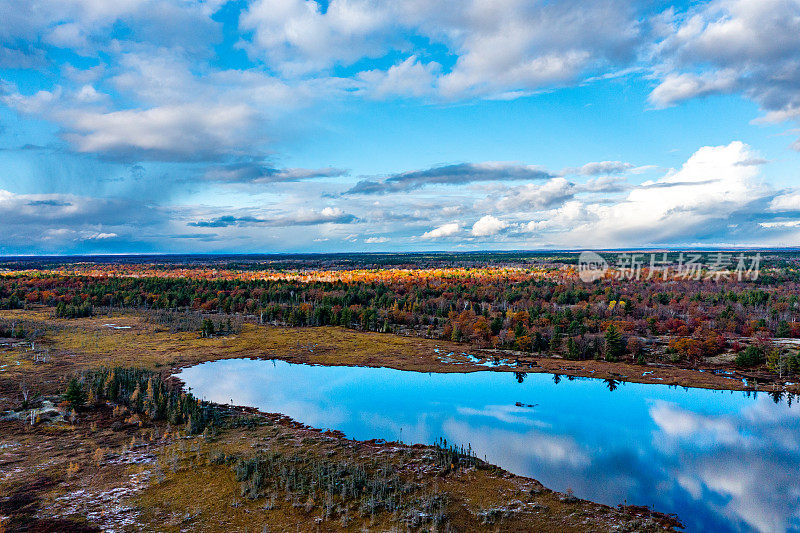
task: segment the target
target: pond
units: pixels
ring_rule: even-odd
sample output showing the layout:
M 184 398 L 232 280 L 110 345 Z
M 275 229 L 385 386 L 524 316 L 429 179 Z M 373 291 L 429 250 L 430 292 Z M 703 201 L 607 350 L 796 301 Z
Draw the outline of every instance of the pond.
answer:
M 547 487 L 561 491 L 571 488 L 577 496 L 611 505 L 623 503 L 650 506 L 662 512 L 677 513 L 689 531 L 800 531 L 800 405 L 771 395 L 613 382 L 587 378 L 488 371 L 444 374 L 412 372 L 381 368 L 311 366 L 268 360 L 233 359 L 200 364 L 177 373 L 197 397 L 217 402 L 257 407 L 263 411 L 282 413 L 313 427 L 339 430 L 351 438 L 363 440 L 376 438 L 430 444 L 442 437 L 450 443 L 473 447 L 477 455 L 512 472 L 537 479 Z

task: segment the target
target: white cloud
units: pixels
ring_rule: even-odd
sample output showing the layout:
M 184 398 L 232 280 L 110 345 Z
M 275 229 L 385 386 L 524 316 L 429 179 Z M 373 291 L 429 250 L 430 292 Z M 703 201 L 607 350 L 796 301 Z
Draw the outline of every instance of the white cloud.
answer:
M 509 224 L 491 215 L 485 215 L 472 225 L 471 233 L 473 236 L 480 237 L 496 235 L 509 226 Z
M 350 64 L 363 57 L 381 56 L 385 50 L 385 32 L 391 25 L 390 11 L 383 5 L 363 0 L 331 0 L 324 12 L 318 2 L 302 0 L 258 0 L 250 5 L 239 21 L 242 30 L 254 32 L 257 51 L 264 54 L 270 63 L 289 75 L 327 68 L 337 63 Z
M 65 23 L 55 26 L 45 37 L 45 41 L 57 47 L 79 49 L 87 47 L 89 43 L 81 25 L 74 23 Z
M 438 63 L 432 62 L 425 64 L 420 63 L 416 56 L 412 55 L 403 61 L 391 67 L 387 71 L 377 70 L 363 71 L 357 75 L 366 85 L 365 92 L 375 98 L 385 98 L 390 96 L 419 97 L 433 94 L 437 74 L 441 67 Z
M 364 240 L 365 243 L 370 244 L 378 244 L 388 242 L 390 241 L 390 239 L 386 237 L 369 237 Z
M 106 113 L 83 111 L 71 111 L 64 116 L 74 131 L 65 135 L 79 152 L 94 152 L 120 154 L 136 153 L 140 157 L 175 157 L 203 159 L 211 154 L 234 152 L 247 143 L 244 133 L 254 118 L 254 111 L 244 105 L 210 107 L 186 106 L 152 108 L 145 110 L 129 110 Z
M 314 226 L 326 224 L 351 224 L 358 221 L 357 217 L 337 207 L 326 207 L 321 210 L 302 208 L 289 213 L 276 214 L 262 213 L 253 209 L 238 209 L 229 214 L 214 216 L 210 219 L 206 218 L 187 223 L 188 226 L 203 228 L 219 228 L 255 226 L 281 227 L 302 226 Z M 190 213 L 191 218 L 198 218 L 198 213 Z
M 707 95 L 733 91 L 737 86 L 738 81 L 734 71 L 722 71 L 699 75 L 692 73 L 669 73 L 649 95 L 649 99 L 656 107 L 667 107 L 682 101 Z
M 585 223 L 591 216 L 584 203 L 577 200 L 571 200 L 566 202 L 561 206 L 541 213 L 541 219 L 529 222 L 522 227 L 522 231 L 530 233 L 539 233 L 545 231 L 557 231 L 567 233 L 573 228 Z
M 561 203 L 573 197 L 577 190 L 574 184 L 562 177 L 553 178 L 542 184 L 529 183 L 518 187 L 509 188 L 507 192 L 496 203 L 494 207 L 501 212 L 514 212 L 522 210 L 545 209 Z M 492 199 L 485 203 L 492 203 Z
M 765 228 L 795 228 L 800 227 L 800 220 L 791 220 L 787 221 L 767 222 L 760 222 L 759 225 Z
M 450 236 L 454 235 L 460 231 L 459 223 L 448 223 L 437 227 L 431 230 L 424 233 L 421 237 L 423 239 L 436 239 Z
M 584 219 L 577 221 L 563 213 L 557 213 L 555 220 L 566 217 L 571 226 L 562 228 L 561 240 L 580 246 L 644 245 L 678 241 L 688 238 L 697 238 L 708 232 L 718 231 L 729 223 L 729 217 L 756 201 L 768 197 L 768 191 L 758 178 L 759 166 L 742 164 L 758 157 L 742 142 L 733 142 L 726 146 L 703 147 L 693 154 L 679 170 L 671 172 L 660 179 L 632 189 L 624 199 L 610 204 L 596 204 L 570 203 L 569 208 L 572 215 L 582 215 Z M 552 224 L 545 219 L 531 228 L 541 229 Z
M 118 237 L 117 233 L 107 232 L 101 232 L 97 233 L 93 233 L 83 238 L 89 240 L 99 240 L 112 239 Z
M 571 175 L 598 176 L 614 174 L 620 174 L 632 170 L 636 167 L 630 163 L 619 161 L 600 161 L 587 163 L 580 167 L 569 167 L 564 169 L 561 173 L 565 175 Z
M 773 211 L 800 211 L 800 192 L 790 192 L 778 196 L 772 199 L 769 205 L 769 209 Z
M 443 75 L 439 83 L 441 93 L 448 97 L 460 97 L 466 94 L 493 95 L 527 91 L 574 81 L 586 72 L 612 62 L 625 62 L 633 57 L 633 52 L 640 33 L 631 4 L 613 1 L 601 1 L 588 4 L 569 1 L 554 3 L 534 3 L 514 0 L 503 2 L 502 7 L 488 0 L 474 0 L 465 6 L 441 6 L 459 13 L 449 17 L 442 15 L 451 49 L 457 52 L 458 58 L 452 71 Z
M 41 90 L 29 96 L 23 95 L 18 92 L 16 87 L 10 84 L 0 81 L 0 101 L 7 106 L 15 109 L 22 113 L 31 114 L 38 114 L 43 113 L 51 109 L 54 104 L 61 98 L 62 92 L 61 87 L 56 87 L 51 91 Z
M 486 0 L 427 2 L 404 0 L 377 3 L 364 0 L 331 0 L 324 11 L 317 2 L 302 0 L 258 0 L 249 6 L 240 21 L 241 30 L 254 32 L 250 55 L 264 56 L 269 64 L 289 76 L 328 69 L 337 64 L 349 65 L 364 57 L 382 57 L 390 51 L 404 52 L 412 49 L 410 36 L 417 36 L 444 47 L 458 59 L 452 69 L 437 76 L 439 65 L 433 62 L 423 64 L 412 54 L 403 54 L 408 58 L 383 72 L 372 70 L 361 73 L 360 79 L 374 86 L 366 91 L 374 96 L 401 94 L 407 96 L 427 96 L 433 87 L 444 97 L 519 95 L 543 87 L 577 80 L 583 73 L 617 61 L 627 62 L 633 59 L 640 32 L 633 7 L 624 2 L 609 0 L 588 4 L 571 1 L 552 3 L 534 3 L 517 0 L 505 0 L 502 5 Z
M 793 104 L 784 108 L 770 111 L 763 116 L 753 120 L 752 123 L 757 124 L 773 124 L 800 119 L 800 104 L 797 105 Z
M 800 0 L 714 0 L 698 4 L 683 15 L 669 10 L 662 19 L 664 23 L 661 31 L 664 37 L 653 46 L 654 71 L 662 82 L 651 92 L 650 99 L 657 106 L 664 107 L 686 99 L 709 94 L 738 91 L 757 102 L 766 113 L 763 120 L 771 122 L 797 118 L 796 110 L 800 108 Z

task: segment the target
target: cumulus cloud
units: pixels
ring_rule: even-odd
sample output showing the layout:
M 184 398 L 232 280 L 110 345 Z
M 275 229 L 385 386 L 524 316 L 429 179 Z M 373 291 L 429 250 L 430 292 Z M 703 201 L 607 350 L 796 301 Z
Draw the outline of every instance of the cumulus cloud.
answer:
M 441 68 L 439 64 L 435 62 L 424 64 L 419 61 L 416 55 L 412 55 L 403 61 L 392 66 L 386 71 L 376 69 L 360 72 L 357 77 L 365 83 L 364 92 L 374 98 L 384 98 L 392 96 L 411 97 L 421 97 L 433 94 L 435 90 L 436 77 Z
M 531 233 L 537 233 L 553 231 L 567 235 L 562 238 L 561 242 L 569 242 L 569 238 L 568 234 L 572 228 L 576 228 L 587 222 L 590 218 L 591 214 L 583 202 L 576 200 L 568 200 L 563 205 L 545 211 L 540 213 L 540 220 L 533 220 L 528 222 L 522 226 L 521 231 Z M 575 247 L 575 241 L 570 244 Z
M 622 192 L 631 188 L 625 177 L 617 176 L 599 176 L 588 180 L 576 186 L 576 191 L 594 193 L 615 193 Z
M 476 237 L 482 237 L 495 235 L 507 228 L 509 224 L 491 215 L 485 215 L 474 223 L 471 230 L 471 234 Z
M 747 0 L 716 0 L 698 4 L 685 13 L 667 11 L 664 16 L 663 37 L 654 44 L 654 69 L 661 80 L 649 97 L 656 106 L 663 107 L 694 97 L 734 91 L 741 92 L 758 103 L 765 112 L 764 121 L 780 121 L 797 118 L 797 110 L 800 104 L 800 0 L 765 0 L 754 2 Z
M 338 63 L 349 64 L 361 58 L 379 55 L 385 50 L 386 30 L 392 23 L 390 10 L 383 6 L 364 0 L 332 0 L 325 10 L 317 2 L 302 0 L 257 0 L 250 5 L 240 19 L 241 29 L 254 32 L 254 53 L 263 53 L 272 65 L 288 73 L 302 73 L 331 66 Z
M 148 42 L 163 46 L 178 45 L 187 50 L 201 51 L 210 43 L 216 43 L 221 37 L 221 28 L 209 17 L 210 13 L 205 7 L 206 3 L 198 1 L 180 2 L 145 0 L 123 0 L 111 2 L 76 0 L 31 0 L 25 3 L 25 9 L 20 9 L 19 3 L 14 0 L 1 0 L 0 5 L 0 20 L 4 21 L 3 28 L 0 32 L 0 49 L 16 50 L 15 64 L 8 65 L 12 68 L 27 68 L 32 58 L 44 54 L 47 46 L 72 49 L 81 55 L 90 56 L 100 51 L 109 51 L 115 43 L 108 37 L 115 24 L 124 27 L 130 32 L 126 39 L 137 42 Z
M 479 0 L 427 3 L 414 0 L 380 3 L 363 0 L 331 0 L 324 10 L 318 2 L 303 0 L 259 0 L 249 6 L 240 21 L 240 29 L 253 32 L 254 38 L 249 48 L 251 55 L 264 57 L 269 64 L 287 74 L 295 75 L 338 65 L 349 65 L 365 57 L 381 57 L 392 51 L 413 50 L 409 36 L 416 36 L 445 48 L 458 59 L 449 71 L 442 71 L 436 61 L 420 62 L 415 54 L 405 54 L 406 59 L 382 72 L 374 69 L 360 73 L 359 78 L 373 86 L 368 92 L 377 95 L 421 96 L 436 93 L 446 98 L 480 95 L 495 97 L 573 81 L 583 74 L 610 64 L 630 62 L 635 56 L 636 45 L 642 37 L 634 6 L 626 2 L 607 0 L 587 4 L 574 1 L 551 3 L 507 2 L 500 9 L 495 3 Z
M 291 84 L 261 71 L 231 69 L 219 70 L 200 62 L 182 45 L 171 48 L 160 47 L 151 42 L 120 41 L 112 51 L 113 67 L 106 68 L 102 65 L 83 70 L 67 66 L 62 83 L 48 90 L 27 93 L 8 83 L 0 85 L 0 102 L 22 113 L 41 117 L 58 124 L 75 151 L 115 158 L 176 161 L 217 160 L 235 155 L 252 157 L 261 153 L 273 130 L 272 121 L 279 117 L 284 118 L 296 110 L 336 90 L 336 84 L 320 80 L 295 81 Z M 105 92 L 98 90 L 99 85 L 105 85 Z
M 678 169 L 657 180 L 632 188 L 625 198 L 605 203 L 589 203 L 573 200 L 527 225 L 529 231 L 551 231 L 558 235 L 553 237 L 573 246 L 586 246 L 653 245 L 681 241 L 685 239 L 700 240 L 727 233 L 733 220 L 740 220 L 755 228 L 752 218 L 773 195 L 760 179 L 758 166 L 740 164 L 758 157 L 748 146 L 740 142 L 733 142 L 725 146 L 710 146 L 699 149 Z
M 253 117 L 253 110 L 244 105 L 224 106 L 205 108 L 191 106 L 161 107 L 144 110 L 129 110 L 106 113 L 88 112 L 69 112 L 66 117 L 74 131 L 65 135 L 79 152 L 100 153 L 123 156 L 134 156 L 139 159 L 206 159 L 220 153 L 236 152 L 247 140 L 244 134 Z
M 518 91 L 523 94 L 527 91 L 574 81 L 587 72 L 615 63 L 626 63 L 632 59 L 641 32 L 631 4 L 613 1 L 594 2 L 589 4 L 569 1 L 552 3 L 508 2 L 501 10 L 492 2 L 475 0 L 464 6 L 442 6 L 442 10 L 449 9 L 462 14 L 456 18 L 443 13 L 451 48 L 459 54 L 453 69 L 442 76 L 439 83 L 440 91 L 446 98 L 472 94 L 495 95 Z
M 770 210 L 779 212 L 792 211 L 800 212 L 800 192 L 793 191 L 777 196 L 771 200 L 769 206 Z
M 551 207 L 562 203 L 574 197 L 578 190 L 575 185 L 562 177 L 555 177 L 542 184 L 527 184 L 517 187 L 511 188 L 498 200 L 489 199 L 485 204 L 495 203 L 496 210 L 504 211 L 537 210 Z
M 428 231 L 421 235 L 421 239 L 435 239 L 452 236 L 456 234 L 460 231 L 460 227 L 458 223 L 447 223 Z
M 656 88 L 649 94 L 649 100 L 657 107 L 667 107 L 686 100 L 712 94 L 731 92 L 737 87 L 737 76 L 731 71 L 705 73 L 700 75 L 692 73 L 671 73 L 665 76 Z

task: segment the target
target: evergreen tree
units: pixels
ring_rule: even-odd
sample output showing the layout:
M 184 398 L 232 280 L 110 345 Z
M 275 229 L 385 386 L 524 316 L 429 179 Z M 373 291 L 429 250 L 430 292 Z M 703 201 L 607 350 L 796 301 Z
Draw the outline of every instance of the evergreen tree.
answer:
M 211 337 L 214 335 L 215 331 L 214 325 L 211 319 L 205 318 L 202 323 L 201 332 L 202 337 Z
M 618 361 L 620 357 L 624 354 L 625 349 L 622 337 L 618 329 L 613 324 L 608 327 L 605 333 L 605 342 L 606 348 L 605 357 L 607 361 Z
M 542 352 L 541 351 L 545 343 L 544 339 L 542 335 L 539 331 L 536 331 L 534 337 L 534 343 L 533 349 L 538 352 Z
M 71 407 L 75 410 L 77 410 L 85 404 L 86 400 L 86 395 L 82 387 L 76 378 L 72 378 L 69 382 L 66 390 L 63 396 L 64 400 L 70 403 Z
M 571 336 L 567 341 L 567 358 L 571 360 L 576 360 L 580 359 L 580 350 L 577 344 Z
M 553 353 L 557 353 L 560 351 L 562 342 L 562 334 L 560 328 L 556 327 L 553 332 L 550 343 L 550 349 Z

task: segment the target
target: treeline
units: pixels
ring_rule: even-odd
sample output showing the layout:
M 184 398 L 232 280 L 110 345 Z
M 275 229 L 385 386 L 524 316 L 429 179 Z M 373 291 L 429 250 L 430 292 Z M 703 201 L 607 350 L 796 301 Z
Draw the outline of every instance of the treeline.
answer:
M 78 305 L 68 304 L 64 302 L 57 302 L 55 314 L 57 318 L 78 318 L 89 317 L 93 315 L 93 306 L 87 302 L 84 302 Z
M 20 298 L 16 293 L 10 293 L 10 296 L 6 297 L 0 297 L 0 309 L 8 310 L 11 309 L 20 309 L 24 308 L 24 304 L 25 300 Z
M 173 333 L 179 332 L 198 331 L 205 337 L 233 334 L 241 332 L 244 321 L 241 315 L 210 314 L 189 309 L 178 311 L 155 309 L 144 313 L 143 317 L 146 322 L 163 326 Z
M 404 332 L 471 343 L 476 346 L 561 354 L 572 359 L 605 357 L 605 334 L 611 325 L 618 330 L 624 343 L 623 352 L 637 358 L 645 348 L 641 340 L 667 334 L 675 340 L 668 346 L 671 358 L 689 360 L 715 355 L 734 345 L 738 337 L 800 337 L 800 284 L 781 275 L 763 276 L 757 283 L 733 281 L 657 280 L 605 280 L 587 284 L 560 276 L 557 269 L 546 276 L 533 276 L 522 270 L 476 271 L 464 270 L 461 274 L 432 275 L 427 271 L 418 276 L 407 272 L 377 271 L 358 281 L 300 281 L 281 279 L 209 279 L 145 277 L 100 277 L 53 275 L 7 277 L 0 280 L 0 299 L 59 306 L 67 313 L 95 307 L 145 309 L 163 314 L 178 330 L 193 322 L 193 329 L 207 335 L 235 330 L 224 322 L 213 322 L 213 332 L 203 320 L 179 318 L 184 313 L 255 316 L 259 321 L 295 326 L 334 325 L 371 331 Z
M 85 372 L 78 378 L 72 379 L 66 390 L 64 399 L 75 409 L 80 409 L 85 403 L 96 404 L 105 401 L 109 401 L 126 406 L 131 412 L 142 415 L 153 421 L 165 420 L 174 426 L 184 426 L 189 433 L 202 433 L 206 428 L 213 426 L 218 417 L 216 410 L 211 405 L 197 399 L 191 394 L 166 384 L 157 373 L 147 370 L 124 368 L 112 368 Z

